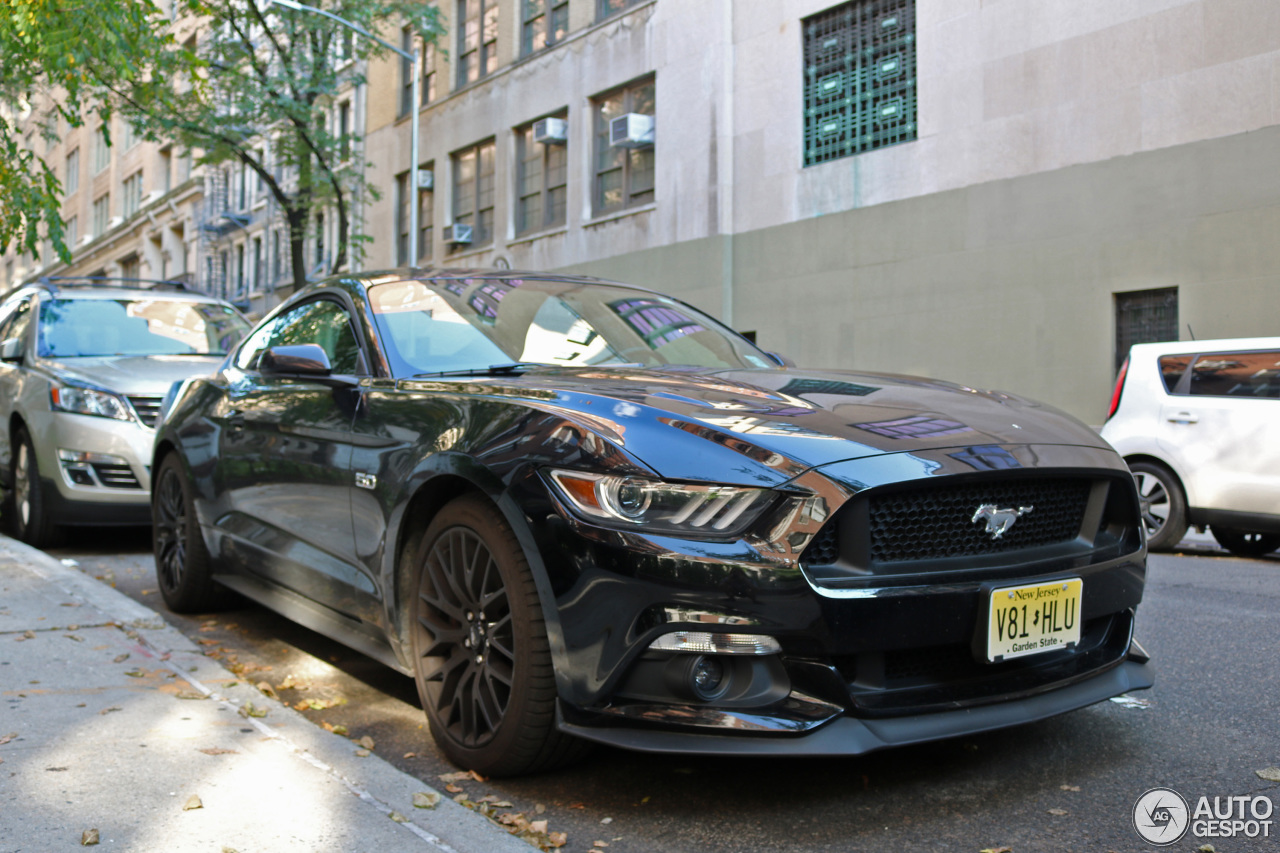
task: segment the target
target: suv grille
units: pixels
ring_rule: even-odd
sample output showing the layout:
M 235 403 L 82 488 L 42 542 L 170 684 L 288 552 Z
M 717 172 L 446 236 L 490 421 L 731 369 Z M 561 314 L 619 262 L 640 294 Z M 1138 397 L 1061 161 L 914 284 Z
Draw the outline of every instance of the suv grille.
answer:
M 1091 488 L 1088 479 L 1020 479 L 921 489 L 876 495 L 870 499 L 870 557 L 876 563 L 922 560 L 991 554 L 1069 541 L 1079 537 Z M 972 520 L 977 509 L 986 504 L 1012 508 L 1033 507 L 999 538 L 993 538 L 982 521 Z
M 129 465 L 97 463 L 92 463 L 93 469 L 102 485 L 106 487 L 117 488 L 140 489 L 141 485 Z
M 160 407 L 163 400 L 163 396 L 143 395 L 134 395 L 127 398 L 141 422 L 148 427 L 154 427 L 158 418 Z

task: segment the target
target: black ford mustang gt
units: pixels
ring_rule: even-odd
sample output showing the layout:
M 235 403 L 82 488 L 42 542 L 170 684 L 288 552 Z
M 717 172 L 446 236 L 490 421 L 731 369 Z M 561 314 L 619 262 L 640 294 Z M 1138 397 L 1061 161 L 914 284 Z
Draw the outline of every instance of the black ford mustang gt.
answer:
M 212 376 L 175 385 L 158 428 L 154 459 L 154 540 L 160 589 L 174 611 L 211 610 L 234 590 L 415 677 L 433 735 L 451 761 L 487 774 L 522 774 L 561 765 L 593 741 L 642 750 L 743 755 L 848 755 L 1032 721 L 1152 685 L 1147 656 L 1132 638 L 1147 558 L 1134 484 L 1124 463 L 1094 432 L 1060 412 L 1017 397 L 912 377 L 793 369 L 684 303 L 650 291 L 583 278 L 489 271 L 413 270 L 330 279 L 300 292 L 266 318 Z

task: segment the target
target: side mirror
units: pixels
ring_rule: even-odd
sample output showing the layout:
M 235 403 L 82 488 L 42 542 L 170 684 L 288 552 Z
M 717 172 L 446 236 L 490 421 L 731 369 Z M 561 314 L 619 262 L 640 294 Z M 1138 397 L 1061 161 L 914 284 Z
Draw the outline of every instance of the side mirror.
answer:
M 312 378 L 327 378 L 333 373 L 328 357 L 323 348 L 315 344 L 302 344 L 270 347 L 259 357 L 258 368 L 263 376 L 292 376 Z
M 793 361 L 782 354 L 770 351 L 766 351 L 766 355 L 767 355 L 780 366 L 789 367 L 793 367 L 796 365 Z
M 20 363 L 24 360 L 23 349 L 23 341 L 19 338 L 9 338 L 0 343 L 0 361 L 7 363 Z

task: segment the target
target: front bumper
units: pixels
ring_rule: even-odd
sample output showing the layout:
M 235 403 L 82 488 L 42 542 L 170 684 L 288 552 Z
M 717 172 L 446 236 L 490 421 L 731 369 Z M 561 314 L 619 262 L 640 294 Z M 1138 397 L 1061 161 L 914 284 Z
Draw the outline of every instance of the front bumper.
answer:
M 1012 701 L 934 713 L 878 719 L 857 718 L 845 715 L 835 716 L 814 730 L 798 735 L 753 733 L 746 725 L 719 734 L 712 730 L 692 731 L 612 725 L 598 717 L 584 718 L 561 706 L 558 722 L 560 730 L 573 735 L 612 746 L 647 752 L 712 754 L 723 756 L 782 756 L 805 757 L 860 755 L 877 750 L 985 732 L 1041 720 L 1091 705 L 1130 691 L 1150 688 L 1155 681 L 1151 665 L 1142 659 L 1126 659 L 1120 665 L 1083 680 L 1058 689 Z

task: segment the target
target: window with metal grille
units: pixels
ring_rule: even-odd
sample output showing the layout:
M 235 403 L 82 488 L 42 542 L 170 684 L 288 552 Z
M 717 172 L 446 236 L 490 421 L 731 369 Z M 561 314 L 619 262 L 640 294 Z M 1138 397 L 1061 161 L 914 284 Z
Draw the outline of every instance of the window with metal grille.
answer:
M 1134 344 L 1178 340 L 1178 295 L 1176 287 L 1115 294 L 1115 366 L 1118 371 L 1128 355 L 1130 347 Z
M 495 142 L 490 140 L 453 154 L 453 223 L 472 226 L 471 244 L 457 244 L 455 252 L 486 244 L 492 241 L 494 231 L 495 161 Z
M 523 20 L 521 44 L 521 55 L 527 55 L 558 43 L 568 34 L 568 0 L 521 0 Z
M 537 142 L 534 135 L 535 127 L 532 123 L 516 130 L 517 150 L 517 198 L 515 230 L 518 235 L 562 225 L 566 222 L 567 142 Z M 565 118 L 567 114 L 561 113 L 557 118 Z
M 804 166 L 812 165 L 915 139 L 917 135 L 915 0 L 854 0 L 803 20 L 804 55 Z

